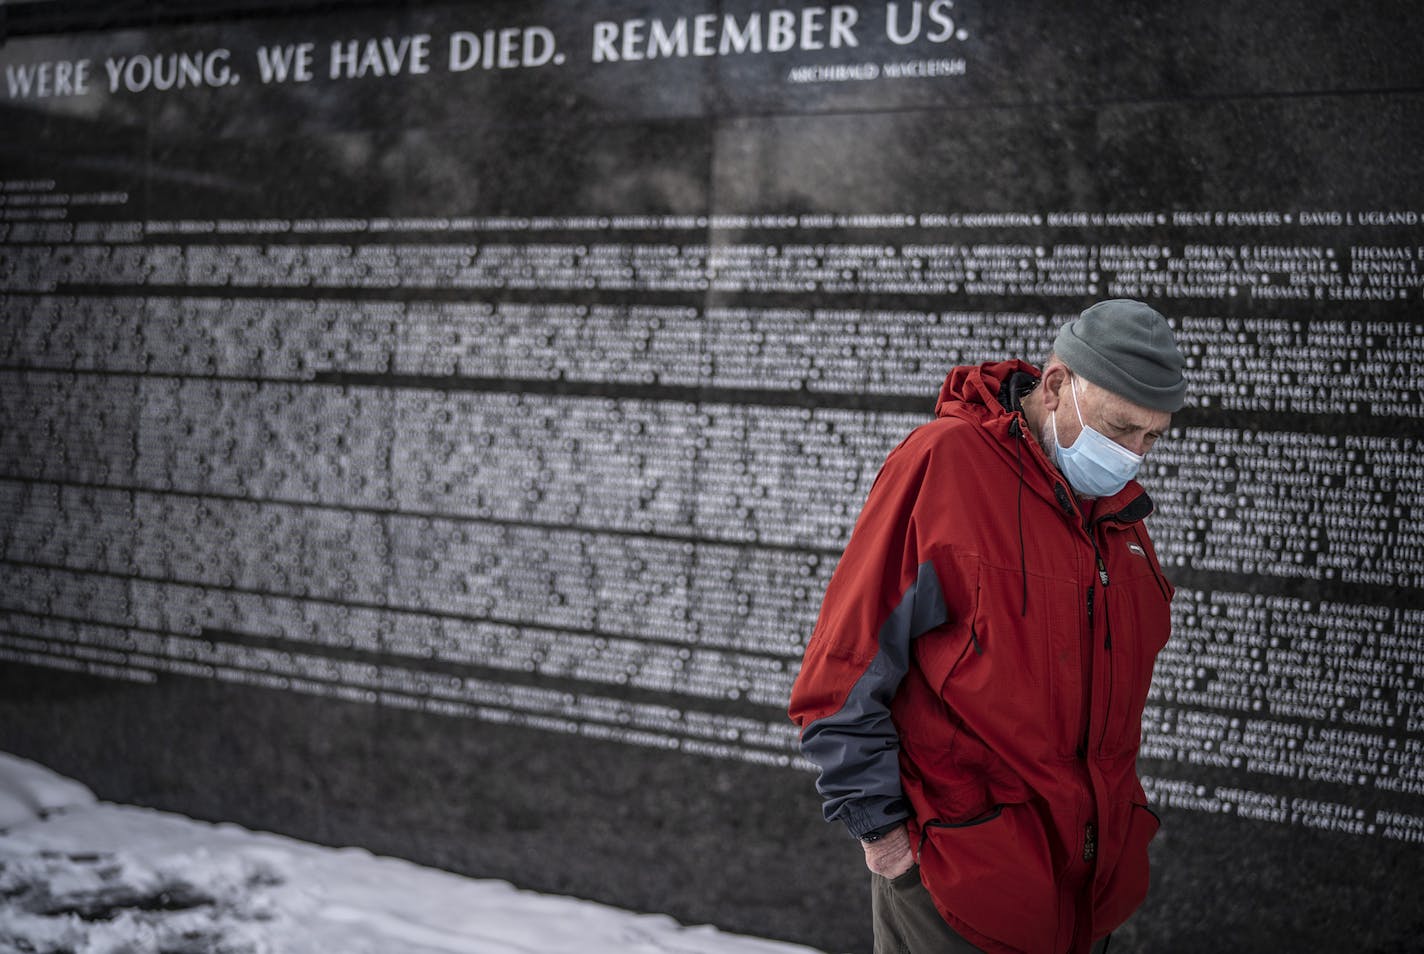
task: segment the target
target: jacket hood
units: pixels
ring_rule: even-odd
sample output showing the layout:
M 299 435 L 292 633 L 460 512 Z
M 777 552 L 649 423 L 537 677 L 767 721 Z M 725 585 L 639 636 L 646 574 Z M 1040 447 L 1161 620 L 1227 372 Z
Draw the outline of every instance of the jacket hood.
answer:
M 1014 423 L 1021 416 L 1010 393 L 1010 378 L 1021 371 L 1036 380 L 1042 376 L 1038 369 L 1018 359 L 955 367 L 948 373 L 935 406 L 936 418 L 957 417 L 977 422 L 993 450 L 1012 462 L 1021 482 L 1026 478 L 1034 490 L 1062 506 L 1065 499 L 1056 488 L 1060 484 L 1065 495 L 1068 484 L 1037 443 Z M 1138 520 L 1152 511 L 1152 503 L 1136 480 L 1132 480 L 1113 497 L 1100 500 L 1097 505 L 1098 513 L 1115 514 L 1126 520 Z M 1025 444 L 1033 447 L 1024 458 Z M 1029 460 L 1036 460 L 1036 464 L 1024 469 Z
M 1040 371 L 1021 360 L 1014 359 L 1000 362 L 987 362 L 977 366 L 959 366 L 950 371 L 941 389 L 935 408 L 936 417 L 950 416 L 954 404 L 982 405 L 992 412 L 1008 414 L 1008 410 L 999 398 L 1006 381 L 1016 372 L 1024 372 L 1036 378 L 1040 377 Z

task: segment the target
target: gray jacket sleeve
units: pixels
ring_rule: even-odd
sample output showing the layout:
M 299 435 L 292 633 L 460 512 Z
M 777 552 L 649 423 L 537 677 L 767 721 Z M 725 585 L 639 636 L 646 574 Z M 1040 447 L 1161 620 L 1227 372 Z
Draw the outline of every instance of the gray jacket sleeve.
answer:
M 816 788 L 823 797 L 826 820 L 840 819 L 855 838 L 910 818 L 909 808 L 903 797 L 900 781 L 898 734 L 890 716 L 890 703 L 908 670 L 911 641 L 948 620 L 942 588 L 931 562 L 920 563 L 916 578 L 879 630 L 877 651 L 860 678 L 854 683 L 841 709 L 806 726 L 801 737 L 802 754 L 821 769 Z

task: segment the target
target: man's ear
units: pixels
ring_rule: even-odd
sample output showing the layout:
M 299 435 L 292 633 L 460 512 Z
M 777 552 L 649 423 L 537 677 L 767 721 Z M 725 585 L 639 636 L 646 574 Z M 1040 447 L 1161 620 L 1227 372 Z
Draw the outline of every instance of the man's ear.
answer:
M 1058 362 L 1050 364 L 1043 373 L 1039 389 L 1043 408 L 1050 413 L 1054 411 L 1066 394 L 1063 389 L 1069 386 L 1070 372 L 1066 365 Z

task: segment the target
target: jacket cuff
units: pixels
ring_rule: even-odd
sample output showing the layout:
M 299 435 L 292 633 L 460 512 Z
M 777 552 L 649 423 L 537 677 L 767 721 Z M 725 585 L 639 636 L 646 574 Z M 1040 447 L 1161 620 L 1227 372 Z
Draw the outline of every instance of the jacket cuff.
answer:
M 880 796 L 862 799 L 844 805 L 840 814 L 850 834 L 857 840 L 875 832 L 883 832 L 909 820 L 911 816 L 908 804 L 903 797 Z

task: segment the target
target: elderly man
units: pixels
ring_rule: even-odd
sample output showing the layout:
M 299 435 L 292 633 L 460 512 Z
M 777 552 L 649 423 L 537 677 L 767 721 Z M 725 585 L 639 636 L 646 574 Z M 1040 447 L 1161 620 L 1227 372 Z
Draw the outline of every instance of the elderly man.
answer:
M 916 429 L 887 457 L 827 591 L 789 706 L 805 755 L 822 769 L 818 783 L 827 819 L 840 819 L 860 842 L 871 873 L 876 954 L 985 951 L 1055 954 L 1104 950 L 1107 936 L 1142 903 L 1148 884 L 1147 845 L 1158 829 L 1135 770 L 1140 724 L 1155 657 L 1169 636 L 1171 594 L 1143 522 L 1153 505 L 1133 475 L 1185 399 L 1184 361 L 1164 316 L 1138 301 L 1098 302 L 1062 327 L 1043 371 L 1015 360 L 953 369 L 942 388 L 934 421 Z

